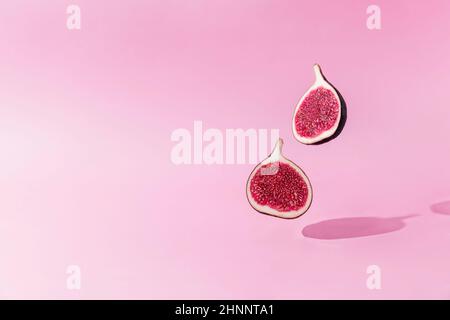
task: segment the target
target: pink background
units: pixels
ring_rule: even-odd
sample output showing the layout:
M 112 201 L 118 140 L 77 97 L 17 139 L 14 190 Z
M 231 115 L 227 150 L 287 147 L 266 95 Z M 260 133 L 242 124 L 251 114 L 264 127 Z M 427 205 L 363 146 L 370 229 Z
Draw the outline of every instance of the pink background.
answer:
M 66 27 L 66 7 L 72 2 L 57 0 L 0 2 L 0 298 L 189 298 L 286 299 L 341 298 L 375 299 L 386 298 L 450 298 L 450 1 L 374 1 L 382 9 L 382 30 L 370 31 L 366 27 L 368 1 L 163 1 L 73 0 L 82 9 L 82 31 L 69 31 Z M 194 120 L 202 120 L 205 128 L 278 128 L 285 141 L 285 155 L 299 164 L 310 177 L 315 192 L 311 210 L 298 220 L 282 220 L 259 214 L 250 207 L 245 196 L 245 182 L 254 165 L 173 165 L 170 158 L 172 131 L 180 127 L 192 130 Z M 320 146 L 306 146 L 295 142 L 289 128 L 294 105 L 313 81 L 312 64 L 319 61 L 325 74 L 340 91 L 348 104 L 348 123 L 339 138 Z M 66 266 L 76 264 L 82 269 L 82 290 L 76 291 L 66 289 Z M 378 264 L 382 272 L 382 290 L 371 290 L 366 288 L 366 266 Z

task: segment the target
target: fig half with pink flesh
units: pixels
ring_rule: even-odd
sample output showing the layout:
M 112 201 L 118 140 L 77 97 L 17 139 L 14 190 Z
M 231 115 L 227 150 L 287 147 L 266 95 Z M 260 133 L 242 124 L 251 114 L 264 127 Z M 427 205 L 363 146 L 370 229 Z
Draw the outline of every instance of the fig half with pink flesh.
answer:
M 341 100 L 337 92 L 334 88 L 324 77 L 319 65 L 315 64 L 313 67 L 315 75 L 315 82 L 303 96 L 296 106 L 293 118 L 292 125 L 294 136 L 299 142 L 306 144 L 315 144 L 320 142 L 333 136 L 338 128 L 341 118 Z
M 309 209 L 312 199 L 312 188 L 308 178 L 301 168 L 294 163 L 283 156 L 282 151 L 283 141 L 279 138 L 270 156 L 256 166 L 248 178 L 246 189 L 247 197 L 250 204 L 258 212 L 282 218 L 296 218 L 302 215 Z

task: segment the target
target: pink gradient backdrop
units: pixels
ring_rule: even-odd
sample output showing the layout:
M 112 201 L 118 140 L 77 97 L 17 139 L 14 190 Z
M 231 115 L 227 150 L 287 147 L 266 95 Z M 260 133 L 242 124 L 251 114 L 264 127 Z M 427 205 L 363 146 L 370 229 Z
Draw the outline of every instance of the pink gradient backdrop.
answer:
M 429 206 L 450 199 L 450 1 L 374 1 L 382 10 L 382 31 L 369 31 L 366 27 L 366 8 L 373 1 L 160 1 L 76 0 L 82 11 L 82 31 L 67 31 L 65 10 L 71 2 L 58 0 L 0 2 L 0 298 L 206 298 L 302 299 L 317 298 L 450 298 L 450 214 L 435 214 Z M 312 208 L 303 218 L 287 221 L 258 214 L 247 204 L 244 185 L 253 165 L 175 166 L 170 162 L 171 132 L 180 126 L 192 130 L 193 120 L 202 120 L 205 128 L 278 128 L 285 139 L 285 155 L 299 163 L 309 176 L 315 191 Z M 294 104 L 313 81 L 312 64 L 319 61 L 325 73 L 344 96 L 348 106 L 347 126 L 337 139 L 322 146 L 305 146 L 295 142 L 289 129 Z M 390 233 L 346 239 L 322 240 L 304 236 L 303 228 L 326 220 L 353 217 L 393 218 L 414 214 L 418 216 L 405 220 L 405 227 Z M 366 289 L 366 266 L 377 263 L 382 269 L 382 291 Z M 82 268 L 82 290 L 66 290 L 66 266 L 75 264 Z

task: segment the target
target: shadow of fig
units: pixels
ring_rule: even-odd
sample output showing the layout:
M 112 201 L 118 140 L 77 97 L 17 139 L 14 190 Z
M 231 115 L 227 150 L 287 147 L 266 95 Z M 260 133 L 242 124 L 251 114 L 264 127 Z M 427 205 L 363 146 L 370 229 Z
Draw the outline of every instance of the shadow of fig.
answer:
M 390 218 L 372 217 L 353 217 L 334 219 L 322 221 L 314 224 L 309 225 L 303 228 L 302 232 L 303 236 L 309 238 L 326 240 L 343 239 L 365 237 L 389 233 L 397 231 L 407 226 L 404 220 L 418 216 L 416 215 L 408 215 L 404 216 Z
M 435 213 L 445 215 L 450 215 L 450 201 L 446 201 L 442 202 L 436 203 L 430 206 L 430 210 Z

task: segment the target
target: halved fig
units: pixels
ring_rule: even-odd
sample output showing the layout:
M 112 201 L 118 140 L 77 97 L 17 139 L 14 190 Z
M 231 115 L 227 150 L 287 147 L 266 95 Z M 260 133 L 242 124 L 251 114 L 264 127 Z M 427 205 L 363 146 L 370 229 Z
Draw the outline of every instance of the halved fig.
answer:
M 315 75 L 315 82 L 303 96 L 298 103 L 295 110 L 293 118 L 292 127 L 295 138 L 302 143 L 307 144 L 314 144 L 331 137 L 337 131 L 341 118 L 341 101 L 337 92 L 331 84 L 327 82 L 323 75 L 319 65 L 315 64 L 313 67 Z
M 279 139 L 269 157 L 256 166 L 248 178 L 246 189 L 247 197 L 250 204 L 258 212 L 282 218 L 296 218 L 302 215 L 309 209 L 312 199 L 312 188 L 309 180 L 301 168 L 291 161 L 285 158 L 282 154 L 283 139 Z

